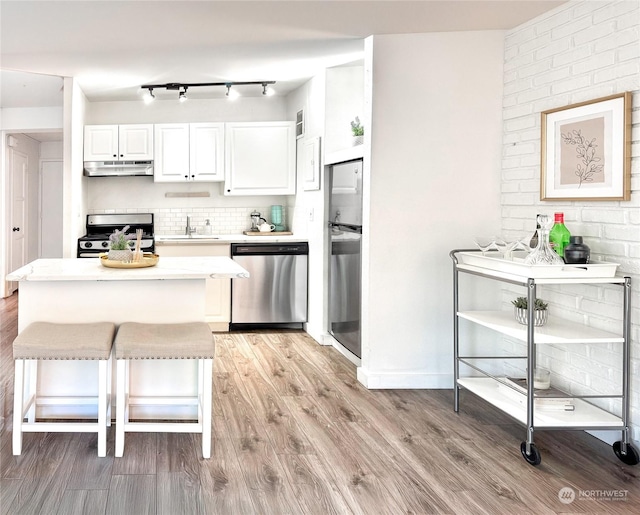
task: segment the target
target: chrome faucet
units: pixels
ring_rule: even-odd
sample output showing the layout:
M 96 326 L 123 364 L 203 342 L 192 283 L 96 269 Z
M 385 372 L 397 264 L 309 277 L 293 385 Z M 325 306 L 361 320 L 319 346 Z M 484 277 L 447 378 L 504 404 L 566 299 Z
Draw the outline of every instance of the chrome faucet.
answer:
M 186 222 L 185 235 L 189 236 L 197 231 L 195 227 L 191 227 L 191 223 L 190 216 L 187 215 L 186 220 Z

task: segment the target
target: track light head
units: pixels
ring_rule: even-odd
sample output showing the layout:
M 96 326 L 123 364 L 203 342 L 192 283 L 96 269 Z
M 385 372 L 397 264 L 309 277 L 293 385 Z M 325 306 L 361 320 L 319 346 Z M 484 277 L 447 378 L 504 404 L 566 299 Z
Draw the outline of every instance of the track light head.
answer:
M 153 88 L 148 88 L 148 92 L 144 95 L 144 99 L 145 103 L 149 103 L 153 101 L 155 99 L 155 95 L 153 93 Z
M 180 91 L 179 94 L 179 101 L 181 102 L 185 102 L 188 98 L 186 94 L 187 90 L 187 87 L 185 86 L 183 91 Z
M 235 89 L 231 89 L 232 83 L 228 83 L 226 84 L 227 90 L 226 95 L 229 99 L 230 100 L 234 100 L 239 97 L 239 93 Z

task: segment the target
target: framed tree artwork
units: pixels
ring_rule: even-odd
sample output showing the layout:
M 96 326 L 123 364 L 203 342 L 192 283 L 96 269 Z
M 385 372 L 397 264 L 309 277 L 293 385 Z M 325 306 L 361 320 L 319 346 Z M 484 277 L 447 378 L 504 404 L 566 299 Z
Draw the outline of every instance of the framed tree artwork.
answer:
M 627 92 L 542 112 L 541 127 L 541 200 L 630 200 L 630 186 L 631 92 Z

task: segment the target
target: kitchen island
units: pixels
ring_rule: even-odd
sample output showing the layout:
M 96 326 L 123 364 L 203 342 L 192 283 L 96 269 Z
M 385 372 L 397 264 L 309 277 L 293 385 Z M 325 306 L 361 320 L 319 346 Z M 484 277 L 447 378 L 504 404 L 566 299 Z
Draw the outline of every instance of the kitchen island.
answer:
M 99 259 L 38 259 L 7 275 L 7 280 L 19 282 L 18 315 L 18 332 L 34 321 L 73 323 L 109 321 L 119 324 L 128 321 L 148 323 L 175 323 L 205 320 L 205 284 L 207 278 L 248 278 L 248 272 L 228 257 L 162 257 L 154 267 L 124 269 L 103 267 Z M 195 364 L 187 361 L 158 360 L 154 363 L 142 360 L 133 364 L 138 369 L 132 377 L 145 379 L 138 384 L 131 383 L 132 394 L 189 395 L 195 391 Z M 39 386 L 46 395 L 77 395 L 80 390 L 89 396 L 97 393 L 86 389 L 93 381 L 95 364 L 89 362 L 45 361 L 40 364 Z M 139 406 L 135 416 L 191 416 L 188 412 L 176 408 Z M 60 412 L 60 408 L 45 405 L 38 410 L 38 416 L 82 416 L 87 408 L 79 405 L 74 412 Z

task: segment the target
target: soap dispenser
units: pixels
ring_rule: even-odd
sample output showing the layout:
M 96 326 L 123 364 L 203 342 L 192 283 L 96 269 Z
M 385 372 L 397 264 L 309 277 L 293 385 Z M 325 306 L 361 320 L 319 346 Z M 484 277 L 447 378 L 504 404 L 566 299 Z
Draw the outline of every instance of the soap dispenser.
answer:
M 205 223 L 204 232 L 205 235 L 211 235 L 212 233 L 212 227 L 210 223 L 210 219 L 206 219 Z

